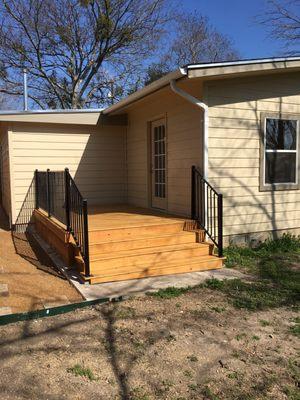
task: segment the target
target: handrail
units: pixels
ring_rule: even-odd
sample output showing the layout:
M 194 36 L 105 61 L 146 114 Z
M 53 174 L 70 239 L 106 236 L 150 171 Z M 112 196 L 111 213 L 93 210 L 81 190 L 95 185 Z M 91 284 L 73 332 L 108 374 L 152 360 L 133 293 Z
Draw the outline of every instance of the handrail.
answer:
M 88 217 L 87 200 L 83 198 L 75 182 L 71 176 L 67 168 L 63 171 L 50 171 L 48 168 L 47 171 L 35 171 L 35 209 L 42 209 L 47 212 L 48 217 L 54 217 L 66 226 L 66 231 L 71 233 L 79 249 L 85 264 L 85 276 L 90 276 L 89 248 L 88 229 Z
M 66 215 L 67 227 L 68 231 L 72 234 L 76 242 L 79 247 L 83 257 L 85 264 L 85 275 L 90 276 L 89 248 L 88 227 L 88 219 L 87 200 L 83 198 L 74 180 L 70 174 L 68 169 L 66 167 L 65 171 L 66 199 Z
M 199 170 L 196 166 L 192 166 L 191 195 L 191 216 L 199 225 L 216 246 L 218 249 L 218 256 L 223 257 L 223 195 L 217 192 L 208 181 L 204 178 Z

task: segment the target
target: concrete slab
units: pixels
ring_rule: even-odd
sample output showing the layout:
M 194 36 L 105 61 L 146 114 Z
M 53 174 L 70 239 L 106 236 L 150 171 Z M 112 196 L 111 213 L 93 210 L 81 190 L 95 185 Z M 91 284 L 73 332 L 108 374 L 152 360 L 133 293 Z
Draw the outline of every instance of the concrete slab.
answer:
M 0 307 L 0 316 L 9 315 L 7 314 L 12 314 L 12 310 L 11 307 Z
M 42 247 L 46 250 L 58 269 L 63 273 L 70 282 L 77 290 L 85 300 L 95 300 L 101 298 L 106 298 L 113 299 L 123 297 L 127 297 L 135 295 L 140 295 L 148 292 L 155 291 L 169 287 L 181 287 L 196 286 L 201 283 L 210 278 L 215 278 L 220 280 L 237 278 L 249 281 L 254 279 L 252 277 L 235 270 L 227 268 L 213 270 L 170 275 L 131 280 L 127 281 L 103 283 L 92 285 L 82 283 L 79 274 L 74 271 L 68 269 L 58 255 L 36 234 L 36 239 Z
M 63 295 L 56 298 L 52 299 L 50 299 L 46 300 L 43 304 L 44 308 L 47 309 L 51 308 L 65 305 L 70 303 L 68 299 L 65 295 Z
M 0 284 L 0 295 L 1 297 L 5 297 L 9 296 L 9 294 L 8 285 L 6 284 Z
M 191 287 L 196 286 L 210 278 L 215 278 L 220 280 L 240 278 L 241 279 L 247 279 L 247 276 L 237 271 L 226 268 L 221 269 L 205 271 L 171 275 L 154 277 L 148 278 L 117 282 L 104 283 L 92 285 L 84 285 L 77 282 L 73 283 L 87 300 L 92 300 L 100 298 L 110 298 L 110 299 L 135 295 L 139 295 L 148 292 L 158 291 L 160 289 L 164 289 L 168 287 Z

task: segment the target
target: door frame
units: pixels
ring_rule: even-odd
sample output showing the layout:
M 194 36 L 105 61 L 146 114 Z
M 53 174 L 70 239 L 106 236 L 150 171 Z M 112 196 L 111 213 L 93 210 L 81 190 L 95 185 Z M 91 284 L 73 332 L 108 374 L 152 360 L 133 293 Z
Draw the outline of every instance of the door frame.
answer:
M 155 210 L 160 210 L 166 212 L 168 211 L 168 130 L 167 117 L 167 113 L 163 113 L 165 114 L 160 114 L 152 117 L 151 119 L 147 121 L 147 171 L 148 185 L 147 183 L 148 191 L 148 208 Z M 160 119 L 164 121 L 165 128 L 166 160 L 166 188 L 165 186 L 166 194 L 166 200 L 165 204 L 166 204 L 165 208 L 161 208 L 153 207 L 152 202 L 153 187 L 152 186 L 152 124 Z

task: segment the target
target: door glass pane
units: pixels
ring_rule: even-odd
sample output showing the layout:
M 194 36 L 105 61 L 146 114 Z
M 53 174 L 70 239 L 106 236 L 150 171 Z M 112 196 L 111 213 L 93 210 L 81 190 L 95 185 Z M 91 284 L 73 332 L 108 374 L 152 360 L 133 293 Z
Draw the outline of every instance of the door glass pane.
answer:
M 267 118 L 266 123 L 266 150 L 296 150 L 297 125 L 297 120 L 272 119 Z
M 165 166 L 166 166 L 165 159 L 166 155 L 165 154 L 166 150 L 165 139 L 165 127 L 162 125 L 154 128 L 154 138 L 153 136 L 154 144 L 153 148 L 154 152 L 154 175 L 153 173 L 154 181 L 154 191 L 156 197 L 165 198 L 165 183 L 166 179 Z
M 279 183 L 296 183 L 296 153 L 288 153 L 266 152 L 265 175 L 265 180 L 266 184 Z

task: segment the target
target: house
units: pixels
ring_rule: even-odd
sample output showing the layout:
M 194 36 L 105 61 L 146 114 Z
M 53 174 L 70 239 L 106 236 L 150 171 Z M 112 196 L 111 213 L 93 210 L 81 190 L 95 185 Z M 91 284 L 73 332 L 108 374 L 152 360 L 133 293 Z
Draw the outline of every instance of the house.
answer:
M 101 110 L 65 110 L 10 112 L 0 112 L 1 130 L 1 201 L 12 226 L 28 225 L 33 219 L 40 234 L 62 253 L 67 252 L 65 258 L 70 264 L 73 257 L 82 273 L 90 283 L 221 267 L 223 243 L 248 243 L 286 232 L 298 234 L 300 230 L 299 143 L 300 97 L 300 57 L 291 57 L 189 65 L 163 77 L 108 108 Z M 218 252 L 213 252 L 213 243 Z

